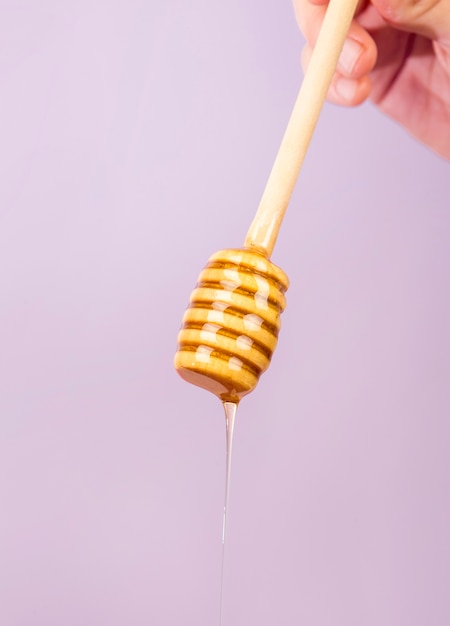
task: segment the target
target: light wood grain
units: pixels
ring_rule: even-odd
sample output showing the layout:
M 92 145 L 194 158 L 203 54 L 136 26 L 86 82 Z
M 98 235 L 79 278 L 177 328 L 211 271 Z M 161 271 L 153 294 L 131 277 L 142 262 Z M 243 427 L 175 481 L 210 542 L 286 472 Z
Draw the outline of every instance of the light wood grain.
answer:
M 318 39 L 283 138 L 254 219 L 246 236 L 245 247 L 258 250 L 269 257 L 273 250 L 283 218 L 293 191 L 317 122 L 338 62 L 339 56 L 355 11 L 358 0 L 330 0 Z

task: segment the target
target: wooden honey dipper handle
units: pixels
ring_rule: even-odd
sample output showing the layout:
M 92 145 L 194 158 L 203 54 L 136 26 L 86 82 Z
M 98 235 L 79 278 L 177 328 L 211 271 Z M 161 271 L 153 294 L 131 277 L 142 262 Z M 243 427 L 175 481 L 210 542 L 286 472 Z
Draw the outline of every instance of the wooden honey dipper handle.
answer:
M 276 158 L 257 211 L 246 237 L 244 247 L 257 250 L 270 258 L 286 210 L 324 102 L 349 28 L 355 11 L 358 0 L 330 0 L 313 54 L 302 84 Z

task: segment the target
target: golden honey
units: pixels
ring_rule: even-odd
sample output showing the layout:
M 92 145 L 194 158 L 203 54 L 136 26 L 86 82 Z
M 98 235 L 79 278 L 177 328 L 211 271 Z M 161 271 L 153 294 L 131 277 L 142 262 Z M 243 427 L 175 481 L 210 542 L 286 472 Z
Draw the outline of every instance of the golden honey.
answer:
M 268 367 L 277 343 L 280 326 L 280 316 L 286 306 L 285 293 L 288 287 L 288 279 L 285 273 L 259 252 L 246 249 L 229 249 L 213 254 L 199 277 L 197 284 L 190 297 L 190 304 L 184 315 L 182 327 L 178 336 L 178 347 L 175 357 L 175 367 L 182 378 L 215 394 L 224 402 L 238 402 L 241 398 L 254 389 L 261 375 Z

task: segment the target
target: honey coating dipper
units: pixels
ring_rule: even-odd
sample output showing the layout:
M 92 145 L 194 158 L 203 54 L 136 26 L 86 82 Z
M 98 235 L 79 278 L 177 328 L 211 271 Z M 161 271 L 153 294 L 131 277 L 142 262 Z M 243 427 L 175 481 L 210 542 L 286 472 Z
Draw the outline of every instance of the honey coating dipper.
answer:
M 213 255 L 200 275 L 197 285 L 191 295 L 190 304 L 183 318 L 183 324 L 178 336 L 178 347 L 174 362 L 176 370 L 185 380 L 213 392 L 224 402 L 238 403 L 240 399 L 255 388 L 260 376 L 267 368 L 276 345 L 280 326 L 280 316 L 286 306 L 284 294 L 288 287 L 288 279 L 285 273 L 269 261 L 287 207 L 337 64 L 341 50 L 356 8 L 357 0 L 330 0 L 317 42 L 256 214 L 245 239 L 244 248 L 220 251 Z

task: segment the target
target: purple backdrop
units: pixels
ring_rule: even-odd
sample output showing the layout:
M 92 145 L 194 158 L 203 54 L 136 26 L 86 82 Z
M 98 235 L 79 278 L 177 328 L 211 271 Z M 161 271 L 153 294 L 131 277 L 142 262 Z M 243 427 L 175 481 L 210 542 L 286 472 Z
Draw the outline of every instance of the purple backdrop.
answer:
M 0 623 L 4 626 L 210 626 L 218 623 L 219 610 L 225 431 L 221 406 L 214 397 L 181 381 L 171 368 L 176 337 L 188 296 L 208 256 L 217 249 L 240 246 L 255 211 L 301 80 L 299 58 L 302 43 L 289 2 L 107 0 L 2 0 L 0 24 L 0 502 Z M 368 104 L 354 110 L 325 107 L 273 257 L 292 279 L 279 347 L 257 390 L 242 402 L 236 424 L 226 573 L 224 626 L 304 624 L 311 626 L 446 626 L 450 621 L 450 319 L 449 166 Z

